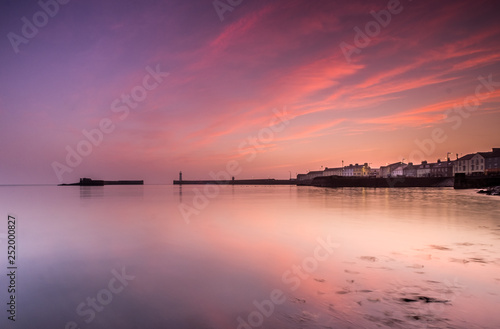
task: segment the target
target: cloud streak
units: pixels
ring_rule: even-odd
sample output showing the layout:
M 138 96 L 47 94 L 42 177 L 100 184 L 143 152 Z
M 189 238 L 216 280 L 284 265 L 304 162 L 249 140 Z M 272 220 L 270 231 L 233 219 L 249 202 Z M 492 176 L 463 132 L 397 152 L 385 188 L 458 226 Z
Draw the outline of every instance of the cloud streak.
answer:
M 299 155 L 306 154 L 309 163 L 338 163 L 353 150 L 379 150 L 381 145 L 398 145 L 383 152 L 362 155 L 375 165 L 396 159 L 413 146 L 411 137 L 426 138 L 426 129 L 444 124 L 444 112 L 475 92 L 478 76 L 493 73 L 493 81 L 500 81 L 500 26 L 497 15 L 499 5 L 491 1 L 401 2 L 404 7 L 369 45 L 347 62 L 339 46 L 340 42 L 352 42 L 356 26 L 362 28 L 373 18 L 369 12 L 382 10 L 388 3 L 353 1 L 342 3 L 327 1 L 292 1 L 252 2 L 239 7 L 221 23 L 211 4 L 200 0 L 139 3 L 113 0 L 105 3 L 92 1 L 70 3 L 17 55 L 5 46 L 1 48 L 0 108 L 2 151 L 6 159 L 0 170 L 0 183 L 55 182 L 55 176 L 45 174 L 27 179 L 14 168 L 24 150 L 38 149 L 25 168 L 49 167 L 56 157 L 64 156 L 64 143 L 75 144 L 81 139 L 81 129 L 92 129 L 104 117 L 117 117 L 110 110 L 111 102 L 130 90 L 142 77 L 145 66 L 159 64 L 171 73 L 161 88 L 152 92 L 103 142 L 99 151 L 86 159 L 87 164 L 68 179 L 76 179 L 92 166 L 107 177 L 120 176 L 121 169 L 105 164 L 121 159 L 126 173 L 134 172 L 141 178 L 145 172 L 152 181 L 167 182 L 181 169 L 192 171 L 198 177 L 206 177 L 208 168 L 223 167 L 227 161 L 238 156 L 238 144 L 267 125 L 273 116 L 272 109 L 287 107 L 292 124 L 269 144 L 258 149 L 265 157 L 254 165 L 267 168 L 277 178 L 289 177 L 282 170 L 295 161 L 301 166 L 309 167 Z M 464 154 L 465 137 L 499 119 L 499 91 L 493 91 L 459 133 L 441 147 Z M 8 16 L 21 17 L 32 10 L 25 5 L 5 6 L 0 6 L 2 31 L 19 30 L 19 21 Z M 478 141 L 478 148 L 489 149 L 499 140 L 485 133 Z M 21 133 L 23 138 L 11 139 Z M 251 176 L 252 168 L 245 168 Z

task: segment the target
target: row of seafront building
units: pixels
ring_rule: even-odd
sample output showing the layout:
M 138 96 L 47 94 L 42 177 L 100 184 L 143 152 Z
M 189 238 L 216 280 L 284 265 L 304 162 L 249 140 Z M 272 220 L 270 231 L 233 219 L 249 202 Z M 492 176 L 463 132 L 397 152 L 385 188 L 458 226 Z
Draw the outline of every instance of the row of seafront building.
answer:
M 462 173 L 466 175 L 479 175 L 500 174 L 500 148 L 493 148 L 491 152 L 479 152 L 466 155 L 451 161 L 449 158 L 445 161 L 438 160 L 434 163 L 430 163 L 423 161 L 419 164 L 398 162 L 377 168 L 371 168 L 367 162 L 362 165 L 358 164 L 334 168 L 326 168 L 320 171 L 311 171 L 306 174 L 297 174 L 297 181 L 304 181 L 311 180 L 317 177 L 324 176 L 364 177 L 380 177 L 384 178 L 393 177 L 452 177 L 457 173 Z

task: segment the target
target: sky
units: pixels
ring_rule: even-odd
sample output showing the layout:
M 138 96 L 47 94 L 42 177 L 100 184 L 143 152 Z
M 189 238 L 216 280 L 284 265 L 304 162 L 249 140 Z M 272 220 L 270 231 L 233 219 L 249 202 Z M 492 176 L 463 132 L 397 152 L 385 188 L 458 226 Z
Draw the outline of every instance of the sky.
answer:
M 228 175 L 240 178 L 288 178 L 307 171 L 358 163 L 368 163 L 373 167 L 400 161 L 411 162 L 432 161 L 483 151 L 500 146 L 500 23 L 498 16 L 500 5 L 497 1 L 412 1 L 240 0 L 98 1 L 58 0 L 25 1 L 3 0 L 0 7 L 0 184 L 52 184 L 76 182 L 81 177 L 100 179 L 144 179 L 146 184 L 170 184 L 182 170 L 184 179 L 207 179 Z

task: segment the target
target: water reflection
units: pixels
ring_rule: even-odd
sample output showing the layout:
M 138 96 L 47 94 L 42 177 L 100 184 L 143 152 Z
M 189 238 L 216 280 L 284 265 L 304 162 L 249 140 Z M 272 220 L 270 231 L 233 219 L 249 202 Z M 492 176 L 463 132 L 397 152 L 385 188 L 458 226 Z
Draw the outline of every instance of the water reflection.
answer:
M 89 198 L 101 198 L 105 196 L 110 197 L 126 197 L 130 198 L 139 199 L 144 197 L 144 185 L 130 186 L 118 186 L 110 185 L 108 186 L 79 186 L 80 194 L 80 198 L 84 199 Z M 74 187 L 64 187 L 70 189 Z
M 80 186 L 80 198 L 90 198 L 103 197 L 104 193 L 104 186 Z
M 63 328 L 71 320 L 81 328 L 265 328 L 443 328 L 496 328 L 500 321 L 496 308 L 500 301 L 500 222 L 499 199 L 451 189 L 328 189 L 282 186 L 224 186 L 187 224 L 179 212 L 179 203 L 193 206 L 196 186 L 139 186 L 123 187 L 105 186 L 74 189 L 70 187 L 33 187 L 10 190 L 0 189 L 0 196 L 24 224 L 18 238 L 23 250 L 20 260 L 19 327 L 29 327 L 32 322 L 43 328 Z M 135 277 L 118 293 L 106 294 L 115 270 Z M 87 297 L 99 302 L 91 322 Z M 328 246 L 320 250 L 319 238 Z

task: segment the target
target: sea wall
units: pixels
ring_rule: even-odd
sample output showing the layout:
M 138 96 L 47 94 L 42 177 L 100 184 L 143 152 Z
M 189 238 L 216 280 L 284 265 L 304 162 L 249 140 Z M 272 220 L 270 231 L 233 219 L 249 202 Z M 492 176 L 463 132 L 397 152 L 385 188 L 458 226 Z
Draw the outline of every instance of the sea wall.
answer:
M 230 185 L 295 185 L 297 181 L 293 180 L 288 180 L 266 179 L 247 179 L 245 180 L 181 180 L 183 181 L 178 180 L 174 180 L 173 183 L 175 185 L 203 185 L 207 184 Z
M 483 188 L 495 186 L 500 186 L 500 175 L 495 175 L 487 176 L 489 175 L 467 176 L 464 174 L 455 174 L 454 187 L 456 189 L 464 189 Z
M 397 177 L 391 178 L 369 177 L 353 177 L 331 176 L 324 177 L 316 177 L 311 181 L 310 185 L 320 187 L 373 187 L 386 188 L 409 187 L 453 187 L 453 178 L 449 177 Z

